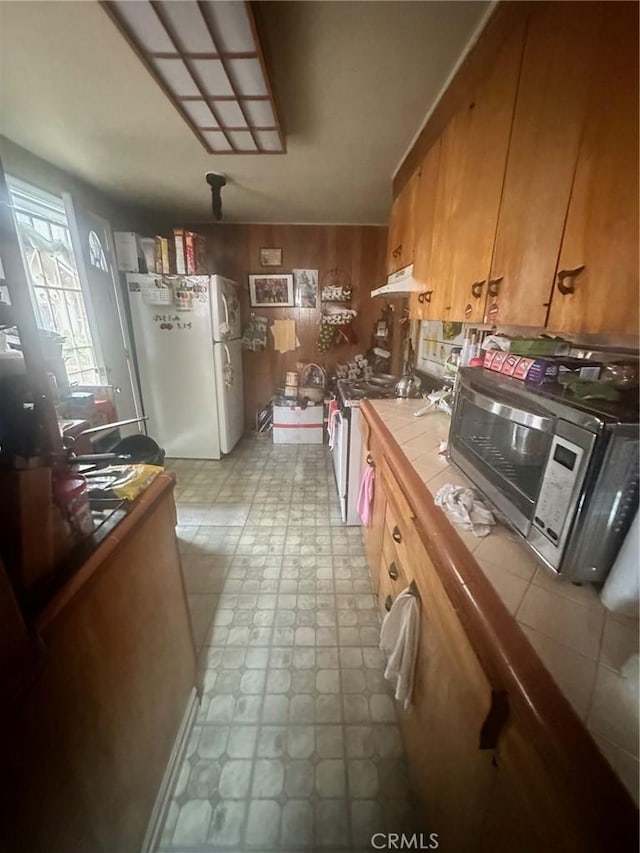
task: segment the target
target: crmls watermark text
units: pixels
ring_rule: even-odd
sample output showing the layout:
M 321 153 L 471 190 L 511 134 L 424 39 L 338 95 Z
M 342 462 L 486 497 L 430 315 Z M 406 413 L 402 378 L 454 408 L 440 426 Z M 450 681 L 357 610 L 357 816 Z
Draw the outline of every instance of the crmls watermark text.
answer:
M 408 834 L 390 833 L 375 833 L 371 839 L 371 844 L 374 850 L 435 850 L 439 848 L 439 841 L 436 833 L 425 835 L 421 833 Z

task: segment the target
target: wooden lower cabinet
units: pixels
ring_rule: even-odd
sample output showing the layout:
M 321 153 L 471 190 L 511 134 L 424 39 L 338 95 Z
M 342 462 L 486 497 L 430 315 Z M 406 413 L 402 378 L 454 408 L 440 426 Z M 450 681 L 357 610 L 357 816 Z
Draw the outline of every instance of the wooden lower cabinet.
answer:
M 483 670 L 436 575 L 426 550 L 422 549 L 420 559 L 415 562 L 416 581 L 421 597 L 421 627 L 413 705 L 410 711 L 402 714 L 401 723 L 405 745 L 409 757 L 413 784 L 423 807 L 428 831 L 437 833 L 441 849 L 460 851 L 474 850 L 479 838 L 495 780 L 495 769 L 492 763 L 493 749 L 480 749 L 480 735 L 492 705 L 492 690 Z
M 560 696 L 549 695 L 549 704 L 531 705 L 531 693 L 520 693 L 501 669 L 506 648 L 485 644 L 477 648 L 468 629 L 474 607 L 484 607 L 476 591 L 467 589 L 458 598 L 454 585 L 462 586 L 458 577 L 443 568 L 442 540 L 446 535 L 439 520 L 431 514 L 410 479 L 401 479 L 409 466 L 395 452 L 391 440 L 372 418 L 368 449 L 375 455 L 377 509 L 372 527 L 366 531 L 367 552 L 382 615 L 389 596 L 392 600 L 413 581 L 421 601 L 421 625 L 412 706 L 399 714 L 414 792 L 421 804 L 422 832 L 437 833 L 440 850 L 462 853 L 599 853 L 604 850 L 629 851 L 637 849 L 633 807 L 612 773 L 602 767 L 596 747 L 586 743 L 580 722 L 564 715 Z M 533 652 L 513 672 L 525 681 L 543 675 Z M 491 623 L 496 616 L 489 598 L 480 617 Z M 446 553 L 446 559 L 462 558 L 458 547 Z

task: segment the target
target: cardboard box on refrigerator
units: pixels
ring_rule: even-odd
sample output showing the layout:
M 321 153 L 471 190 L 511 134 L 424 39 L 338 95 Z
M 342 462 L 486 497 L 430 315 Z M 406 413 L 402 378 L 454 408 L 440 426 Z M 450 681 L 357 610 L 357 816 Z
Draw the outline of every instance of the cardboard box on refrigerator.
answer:
M 309 406 L 304 409 L 297 407 L 280 406 L 274 405 L 273 410 L 273 442 L 279 444 L 323 444 L 323 405 Z

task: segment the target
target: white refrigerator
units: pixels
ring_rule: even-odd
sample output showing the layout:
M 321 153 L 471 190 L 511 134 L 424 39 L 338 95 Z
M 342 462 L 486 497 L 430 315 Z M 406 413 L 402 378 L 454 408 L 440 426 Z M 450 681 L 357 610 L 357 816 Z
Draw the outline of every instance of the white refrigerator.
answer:
M 127 285 L 143 409 L 148 418 L 146 432 L 162 446 L 169 458 L 221 459 L 221 454 L 231 451 L 243 433 L 244 421 L 240 305 L 235 283 L 219 276 L 172 276 L 145 274 L 127 274 Z

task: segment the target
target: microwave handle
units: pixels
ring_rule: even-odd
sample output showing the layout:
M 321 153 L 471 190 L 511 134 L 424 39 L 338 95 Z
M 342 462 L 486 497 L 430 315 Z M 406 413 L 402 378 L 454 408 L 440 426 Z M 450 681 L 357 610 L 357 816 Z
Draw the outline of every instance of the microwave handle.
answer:
M 460 377 L 460 384 L 464 389 L 464 396 L 481 409 L 527 427 L 550 433 L 553 431 L 554 420 L 549 418 L 496 401 L 473 389 L 464 378 Z

